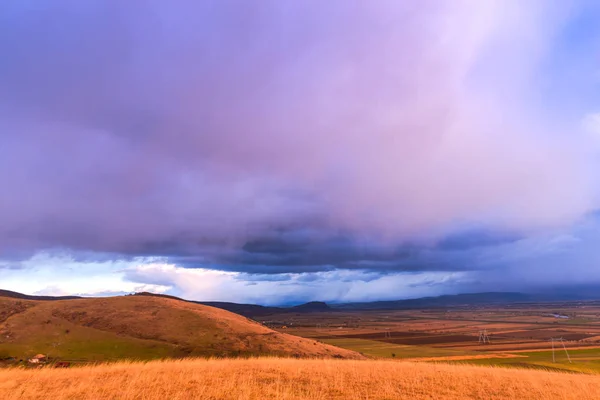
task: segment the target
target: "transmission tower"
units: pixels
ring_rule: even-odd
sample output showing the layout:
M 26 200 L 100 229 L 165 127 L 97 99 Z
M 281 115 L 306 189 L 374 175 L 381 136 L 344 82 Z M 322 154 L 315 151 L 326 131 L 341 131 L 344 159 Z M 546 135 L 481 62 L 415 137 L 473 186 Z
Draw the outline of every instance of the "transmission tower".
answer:
M 391 328 L 386 328 L 386 331 L 384 333 L 384 338 L 389 338 L 393 337 L 391 335 L 391 333 L 389 329 Z
M 490 339 L 486 329 L 479 331 L 479 341 L 478 339 L 479 344 L 490 344 Z
M 553 363 L 555 363 L 555 347 L 554 342 L 556 341 L 561 343 L 564 350 L 566 354 L 569 363 L 572 363 L 568 352 L 564 343 L 564 339 L 561 337 L 559 338 L 550 338 L 550 340 L 552 344 L 552 351 Z

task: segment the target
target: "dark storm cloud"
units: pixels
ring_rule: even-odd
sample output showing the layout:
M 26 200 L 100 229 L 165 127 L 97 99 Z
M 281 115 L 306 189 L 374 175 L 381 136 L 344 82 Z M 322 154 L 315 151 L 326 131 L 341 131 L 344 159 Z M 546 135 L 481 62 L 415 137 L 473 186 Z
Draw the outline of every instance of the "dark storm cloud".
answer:
M 449 235 L 440 240 L 436 245 L 436 248 L 442 250 L 455 250 L 470 249 L 479 247 L 494 246 L 519 241 L 517 240 L 523 239 L 523 235 L 498 232 L 494 232 L 487 230 L 477 229 L 467 230 L 468 231 L 457 232 Z
M 555 133 L 555 113 L 539 116 L 528 94 L 537 90 L 537 57 L 562 22 L 563 6 L 498 2 L 440 1 L 406 2 L 305 1 L 141 1 L 13 0 L 0 3 L 0 259 L 22 259 L 47 248 L 72 252 L 75 259 L 100 261 L 158 256 L 181 266 L 250 273 L 248 281 L 286 273 L 333 273 L 341 268 L 383 275 L 395 271 L 480 271 L 496 256 L 490 249 L 519 249 L 522 239 L 546 230 L 568 226 L 596 206 L 587 141 Z M 461 226 L 483 226 L 479 231 L 454 231 Z
M 415 242 L 395 245 L 356 239 L 350 234 L 345 235 L 303 228 L 295 230 L 289 229 L 279 229 L 250 240 L 236 248 L 226 243 L 211 241 L 193 241 L 189 238 L 182 237 L 162 243 L 146 243 L 129 256 L 162 257 L 180 265 L 192 268 L 204 268 L 208 266 L 225 271 L 259 274 L 305 273 L 311 272 L 328 271 L 338 268 L 387 272 L 402 271 L 467 271 L 478 269 L 471 261 L 472 257 L 477 254 L 480 247 L 498 246 L 518 242 L 519 238 L 513 235 L 490 232 L 482 229 L 472 230 L 464 230 L 431 243 Z
M 310 246 L 301 251 L 297 251 L 292 255 L 279 252 L 251 254 L 244 251 L 236 251 L 226 250 L 223 254 L 215 253 L 211 256 L 207 256 L 207 251 L 202 258 L 174 256 L 168 257 L 170 261 L 182 266 L 193 268 L 211 268 L 234 272 L 246 272 L 258 274 L 305 273 L 328 271 L 336 269 L 349 269 L 371 271 L 379 271 L 383 273 L 399 271 L 411 272 L 422 271 L 468 271 L 476 269 L 469 258 L 477 253 L 473 251 L 439 251 L 426 247 L 417 248 L 413 247 L 409 250 L 387 249 L 378 247 L 365 251 L 364 246 L 348 245 L 344 250 L 334 246 L 328 249 L 327 243 L 322 243 L 318 246 Z
M 359 241 L 351 235 L 343 235 L 311 230 L 279 230 L 248 241 L 238 248 L 223 244 L 192 243 L 181 240 L 155 246 L 148 245 L 143 253 L 137 254 L 147 257 L 162 257 L 178 265 L 194 268 L 211 268 L 234 272 L 246 272 L 256 274 L 304 273 L 326 271 L 337 269 L 376 270 L 384 272 L 429 270 L 434 271 L 459 271 L 472 270 L 472 266 L 465 262 L 471 249 L 465 245 L 458 249 L 448 249 L 422 243 L 407 243 L 400 245 L 384 244 L 371 241 Z

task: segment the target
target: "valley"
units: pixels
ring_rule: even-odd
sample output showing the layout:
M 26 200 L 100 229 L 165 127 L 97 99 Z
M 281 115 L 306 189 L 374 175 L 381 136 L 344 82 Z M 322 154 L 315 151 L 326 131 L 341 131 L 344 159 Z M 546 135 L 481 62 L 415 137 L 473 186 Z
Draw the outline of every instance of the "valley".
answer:
M 274 314 L 256 319 L 276 330 L 316 340 L 358 352 L 370 357 L 420 361 L 437 361 L 586 372 L 600 372 L 600 304 L 595 301 L 574 301 L 570 302 L 524 303 L 454 306 L 456 307 L 400 310 L 348 310 L 333 309 L 328 312 Z

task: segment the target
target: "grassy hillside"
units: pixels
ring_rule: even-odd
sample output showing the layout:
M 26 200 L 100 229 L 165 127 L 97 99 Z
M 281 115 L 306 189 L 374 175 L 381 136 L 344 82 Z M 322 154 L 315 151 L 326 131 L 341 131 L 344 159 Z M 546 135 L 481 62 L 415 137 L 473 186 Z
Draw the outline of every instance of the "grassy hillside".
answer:
M 597 399 L 600 388 L 600 376 L 527 370 L 385 361 L 315 360 L 263 358 L 259 359 L 227 359 L 160 361 L 143 364 L 135 363 L 119 363 L 62 370 L 46 368 L 35 370 L 9 369 L 0 370 L 0 398 L 10 400 L 28 400 L 43 397 L 56 400 L 69 399 L 121 399 L 125 400 L 142 399 L 150 400 L 159 399 L 334 399 L 483 399 L 487 400 L 514 399 L 568 399 L 587 400 Z
M 0 298 L 0 358 L 7 357 L 26 358 L 41 352 L 53 358 L 95 360 L 111 360 L 124 358 L 145 359 L 191 356 L 231 356 L 272 355 L 302 357 L 322 357 L 361 358 L 360 354 L 311 340 L 276 332 L 242 316 L 220 309 L 167 298 L 139 296 L 125 296 L 121 297 L 46 301 L 23 300 L 11 298 Z

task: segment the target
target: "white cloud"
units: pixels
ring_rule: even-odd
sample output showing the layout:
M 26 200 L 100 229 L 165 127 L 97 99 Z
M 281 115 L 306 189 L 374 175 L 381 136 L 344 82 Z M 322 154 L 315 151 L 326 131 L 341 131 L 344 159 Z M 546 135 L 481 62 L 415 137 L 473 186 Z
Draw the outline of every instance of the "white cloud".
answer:
M 91 261 L 77 261 L 72 254 L 61 252 L 40 252 L 27 259 L 19 262 L 11 263 L 0 260 L 0 265 L 14 265 L 9 269 L 0 268 L 0 288 L 35 295 L 73 295 L 94 296 L 146 291 L 158 293 L 163 293 L 171 289 L 169 286 L 130 282 L 123 279 L 123 271 L 141 264 L 152 262 L 156 259 L 142 258 L 137 258 L 130 260 Z
M 266 304 L 279 304 L 291 301 L 297 303 L 316 300 L 332 302 L 345 302 L 408 298 L 440 294 L 441 289 L 445 292 L 457 292 L 461 286 L 469 283 L 468 272 L 436 272 L 377 274 L 372 272 L 340 270 L 323 272 L 296 274 L 287 274 L 289 279 L 283 280 L 277 279 L 269 280 L 269 276 L 263 274 L 263 280 L 258 280 L 251 276 L 247 281 L 245 274 L 219 271 L 208 269 L 192 269 L 179 267 L 175 265 L 155 263 L 137 266 L 126 271 L 125 279 L 138 283 L 159 284 L 172 287 L 169 293 L 188 299 L 207 301 L 224 301 Z

